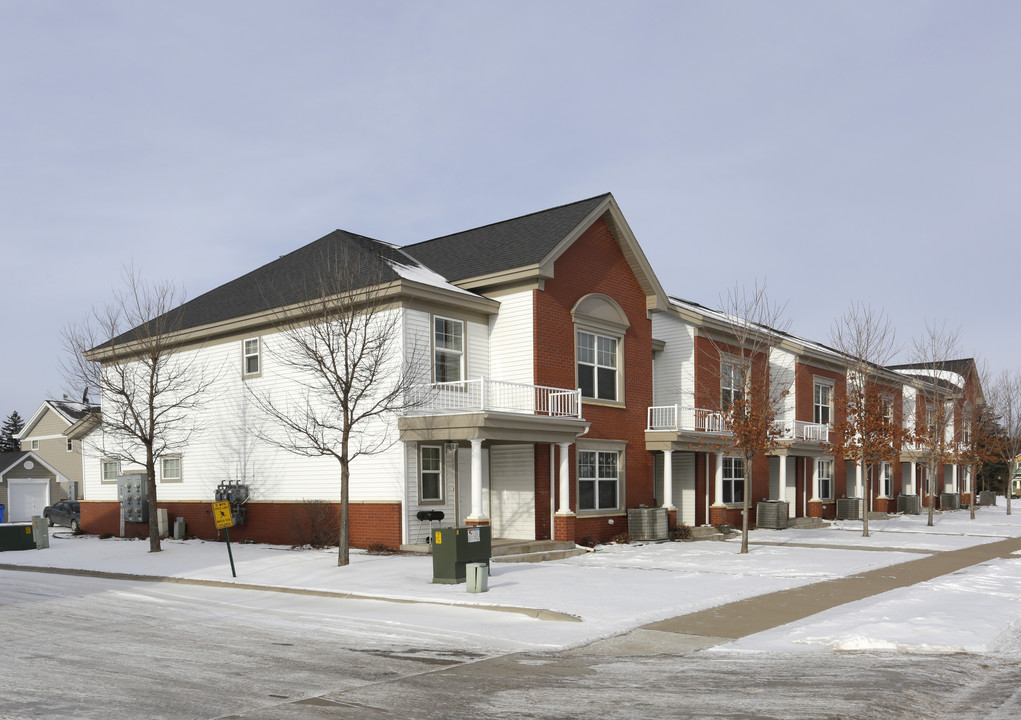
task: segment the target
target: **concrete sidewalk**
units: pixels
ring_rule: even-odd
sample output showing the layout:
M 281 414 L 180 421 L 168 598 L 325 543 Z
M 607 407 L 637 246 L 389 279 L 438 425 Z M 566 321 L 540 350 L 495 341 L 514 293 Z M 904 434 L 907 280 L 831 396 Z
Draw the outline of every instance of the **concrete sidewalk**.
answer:
M 829 609 L 896 589 L 919 583 L 997 558 L 1008 558 L 1021 549 L 1021 538 L 1011 538 L 992 543 L 939 553 L 922 558 L 850 576 L 750 598 L 643 626 L 619 637 L 597 642 L 572 652 L 579 654 L 647 655 L 660 653 L 671 654 L 682 653 L 721 644 L 806 618 Z

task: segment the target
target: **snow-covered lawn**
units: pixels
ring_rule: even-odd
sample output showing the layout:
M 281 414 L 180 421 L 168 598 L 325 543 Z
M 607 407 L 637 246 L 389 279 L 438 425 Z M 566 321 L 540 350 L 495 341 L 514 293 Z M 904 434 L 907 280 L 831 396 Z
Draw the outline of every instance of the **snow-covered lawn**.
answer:
M 974 522 L 966 510 L 937 515 L 935 528 L 927 528 L 925 515 L 870 522 L 871 538 L 862 538 L 860 523 L 842 522 L 820 530 L 754 531 L 750 554 L 740 555 L 738 542 L 658 543 L 605 546 L 578 558 L 535 564 L 494 564 L 487 594 L 468 594 L 464 585 L 433 584 L 431 556 L 374 556 L 355 550 L 350 567 L 336 568 L 336 553 L 251 544 L 232 544 L 238 578 L 233 580 L 224 543 L 166 540 L 163 553 L 149 554 L 147 541 L 74 537 L 57 529 L 47 550 L 2 553 L 0 563 L 150 575 L 325 591 L 416 602 L 385 604 L 396 623 L 428 624 L 432 606 L 465 606 L 463 623 L 478 623 L 478 606 L 543 609 L 574 616 L 582 622 L 547 622 L 516 614 L 488 613 L 487 630 L 514 639 L 546 647 L 566 647 L 618 634 L 640 625 L 745 598 L 843 576 L 919 558 L 920 554 L 949 550 L 1021 535 L 1021 512 L 1007 517 L 1002 498 L 998 507 L 983 508 Z M 1012 560 L 993 562 L 845 606 L 720 647 L 747 651 L 790 649 L 886 649 L 1021 653 L 1021 565 Z

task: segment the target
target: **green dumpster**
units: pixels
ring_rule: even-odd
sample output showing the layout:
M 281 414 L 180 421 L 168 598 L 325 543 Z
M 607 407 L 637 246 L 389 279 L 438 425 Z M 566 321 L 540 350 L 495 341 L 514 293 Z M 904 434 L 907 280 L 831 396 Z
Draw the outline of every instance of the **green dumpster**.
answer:
M 486 526 L 455 528 L 439 528 L 433 531 L 431 546 L 433 558 L 434 583 L 451 584 L 466 582 L 467 572 L 466 563 L 483 563 L 488 567 L 491 555 L 491 526 Z

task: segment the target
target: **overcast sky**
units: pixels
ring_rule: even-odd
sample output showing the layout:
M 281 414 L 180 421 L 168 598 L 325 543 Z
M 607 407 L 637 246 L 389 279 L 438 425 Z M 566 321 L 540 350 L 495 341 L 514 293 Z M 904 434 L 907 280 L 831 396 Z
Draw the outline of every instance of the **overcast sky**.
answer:
M 963 354 L 985 357 L 994 369 L 1017 365 L 1016 282 L 1021 211 L 1021 4 L 1014 2 L 310 2 L 57 2 L 0 0 L 0 231 L 3 245 L 0 419 L 16 408 L 27 420 L 44 399 L 62 394 L 60 329 L 109 300 L 128 262 L 152 280 L 169 279 L 192 298 L 338 228 L 403 245 L 612 191 L 667 292 L 713 306 L 730 287 L 766 280 L 772 299 L 787 303 L 792 332 L 826 342 L 835 319 L 857 300 L 886 310 L 905 344 L 931 321 L 959 327 Z

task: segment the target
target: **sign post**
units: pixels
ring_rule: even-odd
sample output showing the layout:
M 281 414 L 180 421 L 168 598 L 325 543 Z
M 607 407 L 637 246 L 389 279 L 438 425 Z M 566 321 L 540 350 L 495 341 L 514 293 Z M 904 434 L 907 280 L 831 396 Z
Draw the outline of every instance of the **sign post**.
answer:
M 235 568 L 230 544 L 229 529 L 234 524 L 229 501 L 217 501 L 212 503 L 213 514 L 215 523 L 217 529 L 223 529 L 225 534 L 228 553 L 232 572 L 232 576 L 236 578 Z

